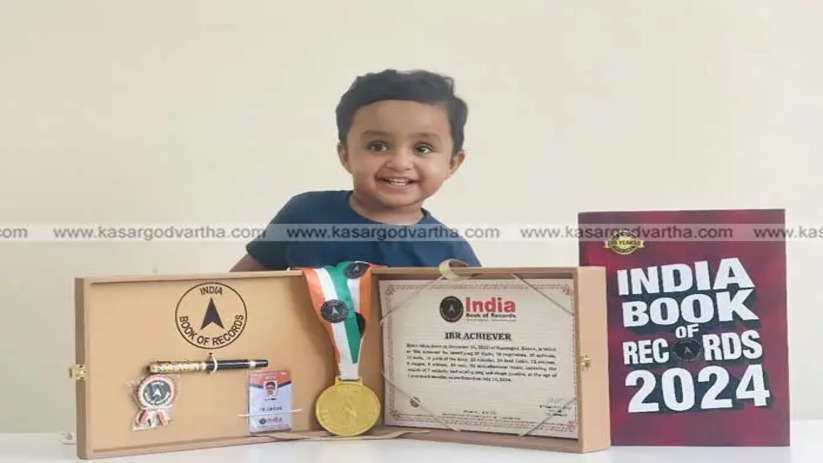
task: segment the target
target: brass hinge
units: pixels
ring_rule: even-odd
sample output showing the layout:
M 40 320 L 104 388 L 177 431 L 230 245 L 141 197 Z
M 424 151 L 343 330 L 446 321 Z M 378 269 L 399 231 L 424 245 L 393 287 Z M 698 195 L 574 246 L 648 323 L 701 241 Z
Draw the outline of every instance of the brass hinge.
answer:
M 580 367 L 584 370 L 588 370 L 591 366 L 591 359 L 589 355 L 583 354 L 580 358 Z
M 84 364 L 74 364 L 69 367 L 69 377 L 74 380 L 84 380 L 87 375 L 87 366 Z

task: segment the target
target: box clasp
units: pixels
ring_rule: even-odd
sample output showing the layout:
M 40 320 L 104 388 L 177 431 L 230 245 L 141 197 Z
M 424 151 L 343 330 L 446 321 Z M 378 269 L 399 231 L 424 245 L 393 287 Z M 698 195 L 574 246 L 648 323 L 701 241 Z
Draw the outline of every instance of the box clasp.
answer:
M 87 374 L 87 368 L 85 364 L 74 364 L 69 367 L 69 378 L 77 381 L 86 379 Z

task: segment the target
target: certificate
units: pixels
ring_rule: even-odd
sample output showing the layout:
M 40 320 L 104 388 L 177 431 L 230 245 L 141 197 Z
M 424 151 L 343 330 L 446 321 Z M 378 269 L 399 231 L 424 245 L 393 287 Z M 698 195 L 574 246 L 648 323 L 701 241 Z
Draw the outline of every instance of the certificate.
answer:
M 389 425 L 503 433 L 524 435 L 578 438 L 575 355 L 573 279 L 475 279 L 460 281 L 381 280 L 379 286 L 383 324 L 385 395 L 385 423 Z

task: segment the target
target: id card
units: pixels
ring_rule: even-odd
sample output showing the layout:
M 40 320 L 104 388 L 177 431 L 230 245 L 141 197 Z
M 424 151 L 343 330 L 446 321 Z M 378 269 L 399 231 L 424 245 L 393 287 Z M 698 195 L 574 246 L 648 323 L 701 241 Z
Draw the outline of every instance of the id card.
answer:
M 291 383 L 288 371 L 284 370 L 262 370 L 249 373 L 249 433 L 291 430 L 292 403 L 291 396 Z

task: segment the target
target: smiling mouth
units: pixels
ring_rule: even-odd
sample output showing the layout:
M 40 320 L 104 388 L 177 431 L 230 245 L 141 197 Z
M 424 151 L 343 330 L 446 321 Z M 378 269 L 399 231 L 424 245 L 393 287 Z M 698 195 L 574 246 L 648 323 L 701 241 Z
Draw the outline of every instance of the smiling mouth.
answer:
M 417 182 L 410 179 L 404 178 L 384 177 L 379 179 L 380 181 L 392 186 L 399 187 L 404 187 Z

